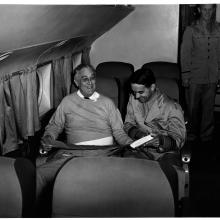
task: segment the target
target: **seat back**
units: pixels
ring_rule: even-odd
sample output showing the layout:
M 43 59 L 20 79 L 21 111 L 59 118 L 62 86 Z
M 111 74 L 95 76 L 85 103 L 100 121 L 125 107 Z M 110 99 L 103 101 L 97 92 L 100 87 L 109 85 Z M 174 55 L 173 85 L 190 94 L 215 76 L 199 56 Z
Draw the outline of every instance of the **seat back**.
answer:
M 142 68 L 148 68 L 152 70 L 156 78 L 156 82 L 161 91 L 168 95 L 170 97 L 174 99 L 178 102 L 180 101 L 180 94 L 179 85 L 180 75 L 180 71 L 179 67 L 177 63 L 166 62 L 162 62 L 160 61 L 158 62 L 153 62 L 147 63 L 142 66 Z
M 36 183 L 35 174 L 35 169 L 33 165 L 29 160 L 25 159 L 15 159 L 4 157 L 0 157 L 0 171 L 1 175 L 0 182 L 0 217 L 6 218 L 13 217 L 13 218 L 18 217 L 33 217 L 34 215 L 35 189 L 35 181 Z
M 67 162 L 58 174 L 54 185 L 52 211 L 52 217 L 159 217 L 174 216 L 174 202 L 171 188 L 166 177 L 159 166 L 158 162 L 141 159 L 129 158 L 105 157 L 82 157 L 80 158 L 74 158 Z
M 97 76 L 96 82 L 97 92 L 98 92 L 110 98 L 114 101 L 115 105 L 118 106 L 119 102 L 119 93 L 117 84 L 115 80 L 111 78 L 99 76 L 98 78 Z
M 104 62 L 99 64 L 96 68 L 97 77 L 102 76 L 106 77 L 113 78 L 115 79 L 118 85 L 119 90 L 119 100 L 118 107 L 122 115 L 122 119 L 124 120 L 126 112 L 126 107 L 129 97 L 129 92 L 128 94 L 129 88 L 129 84 L 128 80 L 131 75 L 134 71 L 134 67 L 133 65 L 129 63 L 112 61 L 113 62 Z
M 157 61 L 153 62 L 146 63 L 141 67 L 144 68 L 148 68 L 152 70 L 153 71 L 156 78 L 167 78 L 179 80 L 180 78 L 180 71 L 179 67 L 177 63 L 166 62 L 160 61 Z

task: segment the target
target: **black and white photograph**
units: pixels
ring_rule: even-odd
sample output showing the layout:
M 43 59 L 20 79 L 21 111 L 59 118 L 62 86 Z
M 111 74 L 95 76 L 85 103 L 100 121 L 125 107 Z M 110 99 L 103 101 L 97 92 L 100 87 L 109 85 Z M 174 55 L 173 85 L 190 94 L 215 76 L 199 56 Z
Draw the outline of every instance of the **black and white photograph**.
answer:
M 8 3 L 0 3 L 0 21 L 1 25 L 0 38 L 0 218 L 125 218 L 220 217 L 220 25 L 220 4 L 216 2 L 143 2 L 68 2 L 40 2 Z

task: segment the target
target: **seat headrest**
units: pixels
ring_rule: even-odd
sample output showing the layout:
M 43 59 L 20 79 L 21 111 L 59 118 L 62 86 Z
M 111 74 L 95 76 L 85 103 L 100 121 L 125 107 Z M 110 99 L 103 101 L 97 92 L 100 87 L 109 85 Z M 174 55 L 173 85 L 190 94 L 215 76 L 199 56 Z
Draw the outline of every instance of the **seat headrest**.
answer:
M 52 211 L 52 217 L 145 217 L 174 216 L 174 202 L 171 188 L 166 177 L 159 166 L 158 162 L 141 159 L 129 158 L 105 157 L 82 157 L 80 158 L 74 158 L 67 162 L 58 174 L 54 185 Z
M 142 68 L 148 68 L 152 70 L 156 78 L 170 78 L 178 80 L 180 79 L 180 71 L 179 67 L 177 63 L 165 62 L 159 61 L 157 62 L 153 62 L 147 63 L 142 66 Z
M 178 85 L 175 79 L 158 78 L 157 80 L 156 78 L 156 83 L 160 90 L 160 91 L 164 93 L 171 98 L 178 102 L 179 102 L 179 90 Z
M 105 62 L 98 64 L 98 66 L 96 68 L 97 75 L 108 77 L 125 78 L 131 77 L 130 76 L 134 71 L 134 66 L 132 64 L 123 62 L 117 62 L 111 61 L 113 62 Z

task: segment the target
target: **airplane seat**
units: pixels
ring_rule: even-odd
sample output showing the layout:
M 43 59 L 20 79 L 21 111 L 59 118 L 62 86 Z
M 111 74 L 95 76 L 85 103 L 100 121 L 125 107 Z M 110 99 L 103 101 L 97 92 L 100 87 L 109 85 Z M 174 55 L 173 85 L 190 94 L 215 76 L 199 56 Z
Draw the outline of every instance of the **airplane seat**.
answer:
M 34 217 L 35 189 L 36 178 L 35 177 L 35 169 L 33 164 L 29 160 L 22 158 L 15 159 L 7 157 L 0 157 L 0 171 L 1 175 L 0 182 L 0 218 L 13 218 L 30 217 Z
M 159 87 L 161 92 L 163 92 L 168 96 L 174 100 L 179 103 L 179 90 L 178 85 L 175 79 L 157 78 L 159 79 L 156 79 L 157 86 Z
M 121 113 L 122 117 L 123 121 L 124 120 L 126 112 L 126 105 L 128 101 L 129 97 L 129 93 L 123 91 L 129 91 L 129 84 L 128 80 L 131 75 L 134 71 L 134 67 L 132 64 L 123 62 L 111 61 L 109 62 L 103 62 L 99 64 L 98 65 L 96 68 L 97 77 L 102 76 L 112 78 L 114 78 L 117 82 L 119 90 L 119 100 L 118 107 Z
M 171 188 L 167 179 L 157 162 L 143 159 L 111 157 L 82 157 L 80 158 L 74 158 L 68 161 L 62 168 L 58 174 L 54 183 L 52 209 L 52 217 L 137 217 L 174 217 L 174 200 Z
M 96 84 L 97 92 L 98 92 L 112 99 L 117 107 L 120 100 L 119 99 L 119 93 L 117 83 L 114 79 L 109 78 L 101 76 L 98 76 L 96 80 Z
M 160 61 L 153 61 L 155 62 L 151 62 L 143 64 L 142 68 L 149 68 L 153 71 L 156 78 L 168 78 L 178 80 L 180 79 L 180 71 L 179 67 L 177 63 L 168 62 Z

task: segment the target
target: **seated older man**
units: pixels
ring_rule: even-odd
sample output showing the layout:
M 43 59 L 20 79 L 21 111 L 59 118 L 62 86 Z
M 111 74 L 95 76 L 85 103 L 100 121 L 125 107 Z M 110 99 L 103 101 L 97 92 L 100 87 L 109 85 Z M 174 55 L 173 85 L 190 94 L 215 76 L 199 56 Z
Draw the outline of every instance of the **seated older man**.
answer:
M 95 91 L 96 89 L 96 77 L 94 68 L 92 66 L 80 64 L 74 71 L 74 81 L 79 90 L 67 96 L 61 102 L 46 128 L 42 141 L 45 151 L 51 151 L 51 144 L 64 129 L 67 140 L 67 146 L 72 144 L 81 146 L 84 145 L 90 145 L 103 146 L 113 145 L 115 142 L 120 145 L 128 145 L 134 141 L 127 135 L 123 129 L 123 123 L 121 118 L 121 114 L 111 99 L 102 95 Z M 38 203 L 40 203 L 40 199 L 48 190 L 48 186 L 51 186 L 58 171 L 68 158 L 64 155 L 58 159 L 47 162 L 37 168 L 37 197 Z

